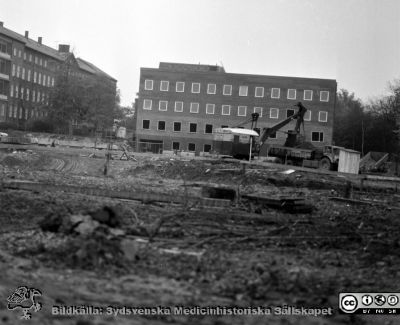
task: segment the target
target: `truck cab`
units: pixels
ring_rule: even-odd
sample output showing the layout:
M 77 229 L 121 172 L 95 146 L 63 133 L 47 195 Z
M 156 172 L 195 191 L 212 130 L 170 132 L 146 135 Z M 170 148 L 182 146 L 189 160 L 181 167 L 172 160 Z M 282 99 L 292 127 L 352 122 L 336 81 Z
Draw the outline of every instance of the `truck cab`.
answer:
M 335 146 L 331 145 L 327 145 L 323 147 L 322 152 L 322 156 L 320 160 L 320 168 L 327 170 L 337 170 L 338 166 L 340 149 L 343 149 L 343 147 Z

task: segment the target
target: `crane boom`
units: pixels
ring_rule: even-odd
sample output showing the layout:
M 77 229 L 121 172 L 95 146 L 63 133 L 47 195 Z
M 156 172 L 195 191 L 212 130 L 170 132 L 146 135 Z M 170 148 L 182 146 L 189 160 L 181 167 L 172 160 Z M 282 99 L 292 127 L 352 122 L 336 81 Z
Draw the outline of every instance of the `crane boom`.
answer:
M 307 111 L 306 107 L 303 106 L 301 102 L 300 102 L 295 105 L 299 108 L 297 112 L 293 115 L 284 120 L 269 128 L 264 128 L 260 136 L 259 145 L 260 150 L 262 146 L 267 139 L 273 134 L 292 121 L 292 120 L 297 119 L 296 125 L 294 131 L 297 135 L 300 131 L 301 124 L 304 122 L 304 116 L 306 111 Z

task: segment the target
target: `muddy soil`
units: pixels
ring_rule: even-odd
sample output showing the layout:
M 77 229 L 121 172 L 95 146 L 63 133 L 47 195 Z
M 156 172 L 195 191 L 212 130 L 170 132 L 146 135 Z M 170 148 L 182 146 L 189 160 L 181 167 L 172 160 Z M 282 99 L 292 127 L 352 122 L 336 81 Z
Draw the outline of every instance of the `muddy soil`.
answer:
M 0 324 L 20 324 L 21 309 L 7 311 L 7 299 L 17 287 L 26 285 L 41 290 L 42 311 L 32 312 L 31 324 L 342 324 L 398 324 L 396 317 L 342 315 L 338 313 L 338 296 L 340 292 L 396 292 L 400 286 L 400 241 L 397 194 L 388 192 L 354 192 L 352 197 L 375 199 L 388 202 L 387 206 L 361 206 L 328 200 L 331 195 L 342 196 L 346 190 L 345 182 L 335 175 L 317 175 L 301 171 L 284 174 L 285 166 L 248 167 L 244 172 L 240 162 L 226 162 L 218 160 L 182 160 L 152 155 L 135 155 L 137 161 L 111 160 L 108 175 L 104 176 L 104 152 L 95 152 L 101 158 L 90 158 L 91 151 L 78 149 L 33 147 L 27 151 L 0 151 L 0 273 Z M 115 190 L 147 191 L 183 195 L 200 195 L 202 186 L 220 184 L 235 189 L 239 195 L 228 208 L 201 208 L 195 205 L 122 200 L 58 191 L 22 191 L 8 189 L 5 183 L 16 180 L 31 181 L 50 184 L 105 188 Z M 177 315 L 166 312 L 175 306 L 224 306 L 273 308 L 284 306 L 311 308 L 332 308 L 331 316 L 261 315 L 215 316 L 211 315 Z M 102 307 L 154 307 L 164 308 L 164 312 L 148 315 L 80 315 L 70 316 L 52 315 L 52 306 L 101 306 Z M 311 213 L 292 213 L 251 203 L 239 197 L 244 194 L 261 193 L 270 197 L 290 196 L 306 200 L 314 206 Z

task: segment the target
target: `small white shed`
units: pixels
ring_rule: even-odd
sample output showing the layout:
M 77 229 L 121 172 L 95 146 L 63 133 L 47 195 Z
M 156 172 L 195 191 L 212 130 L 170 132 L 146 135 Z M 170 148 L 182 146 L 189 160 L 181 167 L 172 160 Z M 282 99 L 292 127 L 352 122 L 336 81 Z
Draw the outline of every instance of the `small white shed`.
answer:
M 349 149 L 344 148 L 340 148 L 339 151 L 339 159 L 338 170 L 339 172 L 357 174 L 359 173 L 360 157 L 360 152 Z

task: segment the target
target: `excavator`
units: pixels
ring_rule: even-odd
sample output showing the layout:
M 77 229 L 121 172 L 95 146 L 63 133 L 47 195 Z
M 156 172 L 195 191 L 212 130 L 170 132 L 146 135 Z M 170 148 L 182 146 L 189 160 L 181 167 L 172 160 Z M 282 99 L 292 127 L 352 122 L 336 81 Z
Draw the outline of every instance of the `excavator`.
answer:
M 273 157 L 275 162 L 332 170 L 337 168 L 339 156 L 339 147 L 328 145 L 322 149 L 314 147 L 311 143 L 304 141 L 304 137 L 300 133 L 302 125 L 304 131 L 304 116 L 307 109 L 300 101 L 294 106 L 298 107 L 298 111 L 284 120 L 271 127 L 263 128 L 262 131 L 257 126 L 257 122 L 259 117 L 259 113 L 253 113 L 249 119 L 232 128 L 227 128 L 217 129 L 214 137 L 213 146 L 215 151 L 221 154 L 232 156 L 239 159 L 249 159 L 250 154 L 255 156 L 260 155 L 267 140 L 292 121 L 296 119 L 296 124 L 293 130 L 288 130 L 286 140 L 283 146 L 275 145 L 269 145 L 266 153 L 268 157 Z M 251 129 L 243 129 L 238 127 L 251 122 Z
M 297 121 L 294 130 L 289 130 L 287 133 L 287 137 L 286 141 L 284 145 L 286 147 L 294 147 L 298 144 L 299 140 L 301 124 L 304 128 L 304 116 L 307 110 L 302 104 L 303 103 L 299 102 L 294 106 L 298 106 L 298 112 L 290 116 L 286 119 L 273 126 L 269 128 L 264 128 L 259 140 L 259 151 L 267 139 L 272 135 L 276 134 L 276 132 L 296 118 Z

